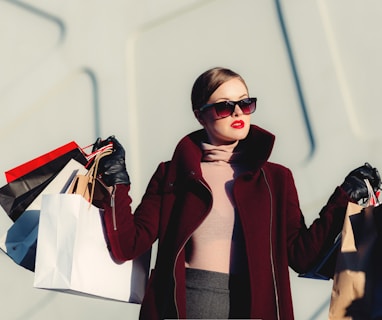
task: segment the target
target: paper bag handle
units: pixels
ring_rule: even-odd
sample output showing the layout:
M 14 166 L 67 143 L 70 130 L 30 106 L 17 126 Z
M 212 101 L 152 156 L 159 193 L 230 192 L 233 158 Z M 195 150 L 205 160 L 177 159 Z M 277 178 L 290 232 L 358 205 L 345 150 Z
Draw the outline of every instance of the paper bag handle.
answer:
M 95 156 L 94 161 L 92 165 L 86 174 L 88 176 L 91 178 L 91 192 L 89 202 L 92 203 L 93 199 L 96 181 L 97 177 L 97 173 L 100 159 L 111 154 L 112 154 L 113 150 L 111 149 L 106 149 L 102 151 Z
M 86 174 L 82 175 L 77 175 L 74 179 L 69 189 L 68 193 L 79 194 L 83 196 L 90 204 L 92 204 L 94 196 L 96 182 L 97 180 L 97 173 L 99 165 L 99 161 L 104 157 L 109 155 L 113 152 L 111 149 L 107 149 L 101 151 L 96 154 L 92 163 Z M 89 183 L 90 185 L 90 193 L 89 190 Z M 87 196 L 87 192 L 89 193 Z
M 368 191 L 368 198 L 367 205 L 370 206 L 375 206 L 379 205 L 379 201 L 378 198 L 375 193 L 371 185 L 369 180 L 368 179 L 364 179 L 364 181 L 367 187 Z

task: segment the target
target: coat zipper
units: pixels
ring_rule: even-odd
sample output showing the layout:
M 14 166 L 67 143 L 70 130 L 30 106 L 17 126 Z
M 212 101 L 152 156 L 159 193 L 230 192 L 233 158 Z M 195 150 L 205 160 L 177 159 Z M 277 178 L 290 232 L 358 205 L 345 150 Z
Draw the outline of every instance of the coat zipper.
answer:
M 267 178 L 265 172 L 263 168 L 261 168 L 265 181 L 267 187 L 269 192 L 270 198 L 270 234 L 269 238 L 270 244 L 270 254 L 272 273 L 275 296 L 277 317 L 278 320 L 282 319 L 281 318 L 280 313 L 279 298 L 278 293 L 276 276 L 274 259 L 273 256 L 272 236 L 273 216 L 273 199 L 271 189 Z
M 178 306 L 176 298 L 176 293 L 177 283 L 176 279 L 175 270 L 176 264 L 179 257 L 180 253 L 183 249 L 191 237 L 193 233 L 193 232 L 190 234 L 189 234 L 178 251 L 177 254 L 175 258 L 173 270 L 174 286 L 174 301 L 176 310 L 177 318 L 179 318 L 179 313 Z M 197 181 L 202 184 L 208 191 L 210 194 L 212 199 L 212 191 L 206 183 L 205 183 L 200 179 Z M 195 229 L 203 222 L 207 215 L 205 217 Z
M 110 204 L 110 205 L 112 209 L 112 213 L 113 229 L 115 231 L 117 231 L 116 219 L 115 204 L 115 194 L 117 186 L 115 185 L 114 185 L 111 193 Z

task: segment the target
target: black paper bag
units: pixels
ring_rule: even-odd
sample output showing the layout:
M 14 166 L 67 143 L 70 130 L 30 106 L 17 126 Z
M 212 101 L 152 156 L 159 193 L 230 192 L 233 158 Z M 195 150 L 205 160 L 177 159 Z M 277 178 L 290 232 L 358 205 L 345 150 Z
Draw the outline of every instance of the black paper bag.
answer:
M 0 188 L 0 204 L 8 215 L 15 222 L 20 216 L 33 201 L 45 188 L 65 166 L 71 159 L 75 159 L 82 164 L 86 165 L 88 161 L 81 149 L 75 149 L 55 159 L 17 179 L 7 184 Z

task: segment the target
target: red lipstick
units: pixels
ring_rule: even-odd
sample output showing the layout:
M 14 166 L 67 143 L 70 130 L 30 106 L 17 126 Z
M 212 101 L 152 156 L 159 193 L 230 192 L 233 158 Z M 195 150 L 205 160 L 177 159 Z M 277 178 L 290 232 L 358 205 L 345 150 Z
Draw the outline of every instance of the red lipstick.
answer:
M 237 120 L 231 123 L 231 127 L 235 129 L 242 129 L 245 125 L 244 121 L 240 120 Z

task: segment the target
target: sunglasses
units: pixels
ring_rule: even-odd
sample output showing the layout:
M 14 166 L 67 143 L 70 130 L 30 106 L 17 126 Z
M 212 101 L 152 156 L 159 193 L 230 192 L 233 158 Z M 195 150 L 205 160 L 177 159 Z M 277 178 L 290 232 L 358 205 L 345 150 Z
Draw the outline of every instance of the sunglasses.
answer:
M 257 98 L 247 98 L 237 101 L 224 101 L 210 104 L 206 104 L 198 109 L 202 112 L 209 108 L 213 108 L 216 114 L 218 119 L 223 118 L 230 116 L 234 112 L 236 105 L 239 105 L 243 113 L 243 114 L 248 115 L 252 113 L 256 110 L 256 106 Z

